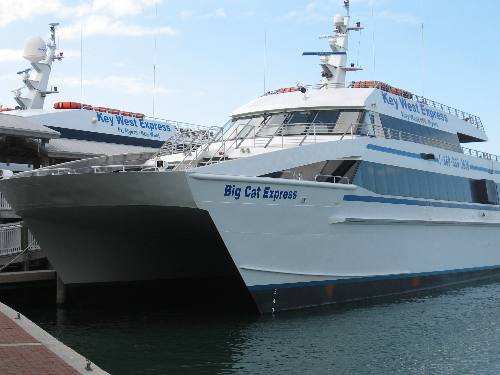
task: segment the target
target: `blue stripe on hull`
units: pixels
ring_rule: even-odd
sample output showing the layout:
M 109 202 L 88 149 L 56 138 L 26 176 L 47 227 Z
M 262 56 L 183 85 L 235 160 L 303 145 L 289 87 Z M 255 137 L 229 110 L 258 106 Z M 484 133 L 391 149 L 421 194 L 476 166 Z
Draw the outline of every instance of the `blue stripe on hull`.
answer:
M 384 296 L 403 294 L 431 289 L 447 287 L 474 281 L 500 277 L 500 266 L 489 266 L 464 269 L 419 273 L 369 277 L 335 280 L 264 285 L 249 287 L 250 292 L 258 308 L 261 313 L 273 313 L 279 311 L 346 302 Z
M 428 206 L 446 208 L 452 208 L 469 209 L 491 211 L 500 211 L 500 207 L 491 205 L 470 204 L 466 204 L 450 202 L 444 202 L 427 200 L 423 200 L 377 196 L 348 195 L 344 195 L 343 201 L 359 202 L 376 203 L 395 204 L 419 206 Z
M 94 132 L 72 129 L 49 126 L 53 130 L 57 131 L 61 134 L 61 138 L 90 141 L 110 143 L 124 145 L 137 146 L 155 148 L 160 148 L 165 141 L 139 138 L 125 136 Z
M 321 281 L 299 282 L 295 283 L 277 284 L 257 285 L 248 287 L 249 291 L 262 290 L 275 289 L 315 286 L 320 286 L 338 284 L 346 284 L 361 283 L 373 281 L 403 279 L 418 277 L 438 276 L 457 273 L 475 272 L 489 270 L 500 270 L 500 265 L 496 265 L 492 266 L 476 267 L 471 268 L 440 271 L 425 272 L 419 273 L 411 273 L 364 277 L 356 277 L 345 279 L 337 279 Z

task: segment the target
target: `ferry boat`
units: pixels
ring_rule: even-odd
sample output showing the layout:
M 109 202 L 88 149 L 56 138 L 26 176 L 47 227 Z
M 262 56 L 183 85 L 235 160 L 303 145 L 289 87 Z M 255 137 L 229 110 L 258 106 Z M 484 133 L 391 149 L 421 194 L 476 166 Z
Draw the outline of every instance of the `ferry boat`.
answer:
M 349 12 L 334 17 L 334 33 L 325 36 L 331 51 L 304 53 L 319 56 L 322 70 L 321 82 L 313 86 L 297 86 L 269 92 L 234 111 L 229 122 L 201 142 L 201 146 L 176 152 L 175 142 L 162 148 L 154 157 L 132 166 L 102 159 L 85 160 L 23 173 L 0 182 L 0 189 L 27 222 L 68 288 L 86 285 L 99 285 L 148 280 L 176 280 L 192 287 L 182 292 L 191 299 L 218 295 L 223 290 L 203 284 L 188 284 L 188 280 L 227 279 L 226 286 L 240 284 L 261 314 L 446 286 L 500 274 L 500 244 L 499 157 L 464 147 L 465 143 L 488 141 L 481 120 L 477 116 L 378 81 L 346 82 L 346 73 L 359 68 L 347 64 L 348 34 L 361 29 L 360 23 L 350 26 Z M 224 306 L 234 304 L 230 296 Z
M 32 37 L 27 40 L 24 47 L 23 57 L 32 64 L 30 68 L 17 72 L 22 80 L 23 86 L 14 90 L 14 99 L 17 104 L 14 108 L 0 107 L 0 131 L 17 136 L 36 139 L 38 143 L 39 157 L 28 160 L 24 163 L 8 164 L 1 164 L 1 168 L 17 171 L 31 169 L 73 160 L 98 156 L 137 153 L 154 153 L 177 132 L 202 131 L 203 127 L 179 122 L 148 117 L 143 114 L 128 111 L 76 102 L 56 102 L 52 109 L 43 109 L 47 95 L 60 93 L 57 86 L 49 87 L 49 80 L 54 61 L 61 61 L 64 57 L 63 52 L 57 50 L 56 41 L 56 31 L 57 23 L 50 23 L 50 40 L 46 43 L 41 37 Z M 0 161 L 5 163 L 6 159 L 12 159 L 12 155 L 4 156 L 0 150 Z

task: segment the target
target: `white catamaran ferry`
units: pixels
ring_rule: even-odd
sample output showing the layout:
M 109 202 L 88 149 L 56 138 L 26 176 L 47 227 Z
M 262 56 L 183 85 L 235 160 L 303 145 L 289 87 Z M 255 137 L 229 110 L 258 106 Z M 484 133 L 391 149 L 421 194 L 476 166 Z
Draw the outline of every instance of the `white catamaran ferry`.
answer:
M 323 77 L 319 85 L 292 87 L 269 92 L 236 110 L 227 126 L 200 140 L 195 137 L 191 148 L 184 139 L 181 153 L 174 140 L 148 161 L 135 158 L 91 159 L 21 174 L 0 182 L 0 188 L 28 224 L 66 286 L 107 285 L 123 282 L 153 280 L 191 280 L 227 277 L 227 283 L 240 284 L 248 291 L 259 312 L 266 313 L 336 302 L 426 289 L 496 275 L 500 269 L 500 204 L 498 192 L 500 165 L 496 156 L 462 147 L 464 143 L 488 140 L 479 117 L 377 81 L 345 82 L 346 72 L 358 69 L 346 63 L 349 32 L 361 29 L 360 25 L 349 26 L 350 17 L 336 15 L 333 34 L 325 36 L 332 51 L 306 54 L 319 54 Z M 202 283 L 185 292 L 192 300 L 201 295 L 217 295 L 221 290 Z
M 143 114 L 111 108 L 75 102 L 56 102 L 52 109 L 43 109 L 47 95 L 60 93 L 56 85 L 49 88 L 49 81 L 54 61 L 61 61 L 64 57 L 63 52 L 57 50 L 56 41 L 56 31 L 57 23 L 50 23 L 50 40 L 46 43 L 41 37 L 32 37 L 27 40 L 24 47 L 23 56 L 30 64 L 30 68 L 18 72 L 24 86 L 14 90 L 14 99 L 17 104 L 14 108 L 0 106 L 0 132 L 9 136 L 33 138 L 39 154 L 22 164 L 18 162 L 14 165 L 0 164 L 1 168 L 18 170 L 25 170 L 74 160 L 102 155 L 114 155 L 128 153 L 154 153 L 177 132 L 197 131 L 201 128 L 195 125 L 148 117 Z M 19 155 L 13 155 L 0 147 L 0 163 L 18 159 Z

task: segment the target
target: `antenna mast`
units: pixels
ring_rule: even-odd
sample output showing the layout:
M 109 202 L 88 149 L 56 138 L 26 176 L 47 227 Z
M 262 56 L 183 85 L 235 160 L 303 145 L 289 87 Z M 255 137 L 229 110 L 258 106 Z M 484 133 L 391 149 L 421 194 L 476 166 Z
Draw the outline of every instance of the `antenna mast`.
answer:
M 63 57 L 62 51 L 56 55 L 56 28 L 60 23 L 50 23 L 50 40 L 46 44 L 41 37 L 30 38 L 25 44 L 24 48 L 23 57 L 31 63 L 31 68 L 26 69 L 17 73 L 21 76 L 24 87 L 14 90 L 14 98 L 18 104 L 20 109 L 43 109 L 45 98 L 48 94 L 58 93 L 56 86 L 53 90 L 47 90 L 53 60 L 61 60 Z M 27 89 L 27 94 L 23 98 L 21 90 Z M 32 69 L 35 72 L 34 77 L 29 76 Z
M 349 12 L 350 5 L 348 0 L 344 0 L 344 5 L 347 15 L 343 16 L 338 14 L 334 16 L 334 25 L 335 27 L 333 35 L 323 35 L 319 38 L 328 40 L 332 52 L 304 52 L 303 55 L 315 55 L 320 57 L 320 62 L 322 69 L 322 83 L 329 86 L 336 87 L 345 87 L 345 80 L 346 72 L 361 70 L 361 68 L 357 67 L 353 64 L 347 65 L 347 55 L 349 31 L 359 31 L 363 29 L 358 21 L 354 27 L 349 26 L 350 17 Z

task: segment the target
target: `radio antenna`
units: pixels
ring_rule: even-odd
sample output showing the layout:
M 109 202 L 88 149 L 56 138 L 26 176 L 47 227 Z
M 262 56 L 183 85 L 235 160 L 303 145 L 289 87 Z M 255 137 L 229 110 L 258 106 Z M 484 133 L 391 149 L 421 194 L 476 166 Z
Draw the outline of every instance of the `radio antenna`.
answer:
M 266 92 L 266 84 L 267 66 L 267 32 L 265 29 L 264 34 L 264 55 L 263 62 L 264 66 L 263 73 L 263 87 L 264 95 Z
M 374 77 L 372 78 L 376 79 L 376 57 L 375 38 L 375 26 L 374 7 L 372 2 L 371 19 L 372 17 L 372 44 L 373 64 L 373 73 Z
M 81 21 L 80 40 L 80 100 L 82 104 L 83 102 L 83 18 Z
M 422 72 L 422 96 L 425 96 L 425 49 L 424 30 L 424 24 L 422 21 L 421 26 L 421 47 L 422 49 L 421 53 L 421 57 L 422 67 L 421 66 Z
M 154 37 L 154 48 L 153 69 L 153 82 L 152 103 L 152 117 L 155 118 L 155 107 L 156 85 L 156 74 L 157 52 L 157 35 L 155 32 Z M 157 23 L 158 15 L 158 6 L 156 2 L 155 7 L 155 23 Z

